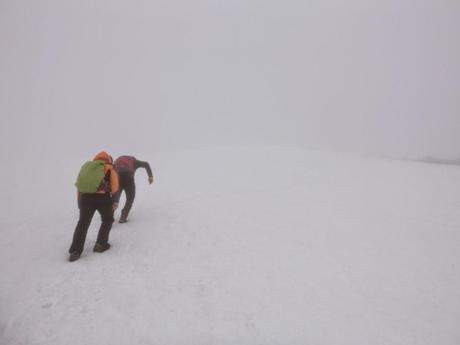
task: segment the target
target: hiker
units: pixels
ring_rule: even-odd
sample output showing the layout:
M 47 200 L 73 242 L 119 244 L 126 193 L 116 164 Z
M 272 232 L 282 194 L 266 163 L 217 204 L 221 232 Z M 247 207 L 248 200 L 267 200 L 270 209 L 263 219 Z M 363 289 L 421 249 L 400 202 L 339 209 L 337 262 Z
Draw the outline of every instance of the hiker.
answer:
M 96 209 L 100 213 L 102 221 L 93 251 L 101 253 L 111 248 L 108 242 L 109 235 L 114 219 L 113 214 L 118 205 L 112 198 L 113 194 L 118 192 L 119 186 L 118 176 L 112 165 L 113 159 L 107 152 L 100 152 L 94 157 L 93 161 L 89 161 L 84 164 L 81 169 L 76 182 L 79 212 L 79 220 L 75 229 L 71 246 L 69 250 L 69 261 L 75 261 L 79 258 L 83 250 L 87 232 Z
M 117 172 L 119 176 L 120 185 L 119 192 L 115 195 L 114 199 L 117 203 L 121 195 L 122 191 L 124 191 L 126 196 L 126 201 L 124 206 L 121 212 L 119 223 L 123 223 L 127 222 L 127 218 L 133 204 L 135 196 L 135 178 L 134 180 L 135 171 L 139 168 L 143 168 L 147 171 L 149 185 L 153 183 L 153 176 L 152 171 L 148 162 L 138 160 L 134 157 L 125 155 L 126 156 L 121 156 L 115 160 L 114 167 Z

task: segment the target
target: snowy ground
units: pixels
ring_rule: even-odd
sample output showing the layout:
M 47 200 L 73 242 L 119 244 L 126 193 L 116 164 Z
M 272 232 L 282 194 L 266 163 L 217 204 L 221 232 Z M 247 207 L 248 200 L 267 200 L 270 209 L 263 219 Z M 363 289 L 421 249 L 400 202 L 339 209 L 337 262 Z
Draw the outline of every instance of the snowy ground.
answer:
M 67 262 L 67 251 L 77 219 L 77 212 L 73 182 L 84 157 L 63 157 L 53 164 L 37 164 L 33 170 L 19 164 L 14 174 L 2 171 L 3 186 L 0 253 L 0 343 L 5 345 L 232 344 L 378 344 L 455 345 L 460 341 L 460 167 L 396 161 L 284 148 L 222 148 L 210 150 L 165 152 L 138 156 L 151 161 L 157 183 L 149 187 L 144 171 L 137 172 L 138 193 L 129 224 L 115 224 L 111 234 L 112 249 L 102 255 L 91 252 L 100 220 L 95 216 L 81 259 L 73 263 Z

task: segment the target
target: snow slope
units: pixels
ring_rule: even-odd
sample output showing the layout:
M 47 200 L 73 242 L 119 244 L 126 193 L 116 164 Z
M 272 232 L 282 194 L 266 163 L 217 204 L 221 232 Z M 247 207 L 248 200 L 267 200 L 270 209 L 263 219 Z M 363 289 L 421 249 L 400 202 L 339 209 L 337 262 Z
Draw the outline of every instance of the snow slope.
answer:
M 0 256 L 0 343 L 5 345 L 206 344 L 438 344 L 451 345 L 460 344 L 460 167 L 387 160 L 288 148 L 234 148 L 161 152 L 137 156 L 151 162 L 157 182 L 149 187 L 144 171 L 137 172 L 138 193 L 129 224 L 114 224 L 110 240 L 113 247 L 107 253 L 97 254 L 91 251 L 100 221 L 94 218 L 81 259 L 73 263 L 67 262 L 67 251 L 77 219 L 75 192 L 72 185 L 80 165 L 87 157 L 63 157 L 58 165 L 37 164 L 34 172 L 19 165 L 14 173 L 2 172 L 2 180 L 8 179 L 2 200 Z

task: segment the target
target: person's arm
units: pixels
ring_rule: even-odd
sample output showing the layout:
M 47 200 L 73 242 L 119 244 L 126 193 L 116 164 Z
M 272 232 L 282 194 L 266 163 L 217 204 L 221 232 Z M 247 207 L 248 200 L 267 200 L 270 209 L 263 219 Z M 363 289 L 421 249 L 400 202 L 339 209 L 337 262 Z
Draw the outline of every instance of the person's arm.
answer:
M 148 175 L 149 182 L 150 184 L 153 183 L 153 174 L 150 166 L 148 162 L 144 161 L 141 161 L 136 159 L 135 164 L 135 169 L 140 168 L 144 168 L 146 171 Z
M 112 196 L 113 206 L 113 210 L 117 209 L 120 196 L 119 187 L 119 178 L 117 173 L 113 167 L 110 167 L 110 183 Z
M 78 190 L 77 193 L 77 201 L 78 207 L 80 210 L 81 206 L 81 194 Z

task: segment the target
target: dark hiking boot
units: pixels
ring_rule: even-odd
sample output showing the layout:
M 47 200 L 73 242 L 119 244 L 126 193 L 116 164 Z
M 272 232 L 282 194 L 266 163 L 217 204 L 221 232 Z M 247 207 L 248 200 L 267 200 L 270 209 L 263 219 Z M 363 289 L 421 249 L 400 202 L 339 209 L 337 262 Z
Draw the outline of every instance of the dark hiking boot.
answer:
M 110 248 L 110 244 L 104 244 L 96 243 L 93 250 L 95 252 L 101 253 L 109 249 Z
M 121 214 L 119 221 L 119 223 L 125 223 L 127 222 L 127 218 L 128 214 L 126 212 L 122 211 Z
M 78 260 L 80 258 L 80 254 L 76 252 L 71 252 L 73 253 L 70 253 L 68 260 L 70 262 L 72 262 Z

